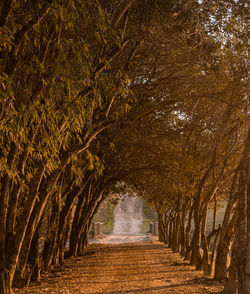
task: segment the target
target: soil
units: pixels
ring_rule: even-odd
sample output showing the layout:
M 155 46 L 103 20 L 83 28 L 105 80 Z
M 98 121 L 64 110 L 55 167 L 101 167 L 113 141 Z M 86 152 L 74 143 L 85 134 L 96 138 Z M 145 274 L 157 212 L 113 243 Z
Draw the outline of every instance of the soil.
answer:
M 43 276 L 40 282 L 32 283 L 28 288 L 22 289 L 15 289 L 14 294 L 37 294 L 41 293 L 54 294 L 74 294 L 78 293 L 95 294 L 116 294 L 120 293 L 157 294 L 183 293 L 188 294 L 194 293 L 199 294 L 209 294 L 222 293 L 222 284 L 208 278 L 204 278 L 201 271 L 197 271 L 180 257 L 179 254 L 173 252 L 163 244 L 159 242 L 150 240 L 146 240 L 142 242 L 122 244 L 91 244 L 87 250 L 85 255 L 79 258 L 71 258 L 66 260 L 65 264 L 59 271 L 51 272 Z

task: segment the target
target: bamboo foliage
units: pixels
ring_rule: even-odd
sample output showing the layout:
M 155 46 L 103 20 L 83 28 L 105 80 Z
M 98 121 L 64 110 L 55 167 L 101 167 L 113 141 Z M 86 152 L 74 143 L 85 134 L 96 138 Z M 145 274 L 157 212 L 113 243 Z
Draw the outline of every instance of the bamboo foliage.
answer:
M 73 0 L 19 1 L 3 0 L 0 6 L 0 241 L 0 293 L 11 293 L 12 285 L 19 287 L 26 285 L 32 280 L 39 279 L 40 271 L 63 265 L 65 256 L 82 255 L 87 245 L 89 225 L 100 204 L 120 180 L 125 181 L 138 192 L 159 212 L 161 239 L 207 273 L 211 272 L 217 240 L 221 249 L 224 243 L 227 252 L 222 252 L 223 265 L 237 233 L 237 187 L 245 181 L 245 167 L 237 169 L 243 153 L 248 127 L 246 89 L 246 45 L 245 23 L 246 7 L 244 3 L 231 1 L 120 1 Z M 216 220 L 217 205 L 221 199 L 229 199 L 222 228 L 214 226 L 212 232 L 206 234 L 206 215 L 209 208 L 213 206 Z M 224 265 L 225 278 L 230 280 L 229 270 Z M 238 205 L 246 209 L 247 202 L 240 201 Z M 213 243 L 214 249 L 210 257 L 209 245 Z M 239 243 L 247 237 L 238 235 Z M 238 255 L 241 261 L 246 250 Z M 204 249 L 203 257 L 200 251 L 201 244 Z M 233 251 L 237 253 L 237 241 Z M 238 223 L 245 223 L 240 217 Z

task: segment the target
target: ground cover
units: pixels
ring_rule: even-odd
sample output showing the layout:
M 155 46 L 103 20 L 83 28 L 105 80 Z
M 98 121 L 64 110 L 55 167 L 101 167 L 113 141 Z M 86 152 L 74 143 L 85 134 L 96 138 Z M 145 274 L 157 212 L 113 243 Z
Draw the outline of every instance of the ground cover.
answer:
M 210 294 L 221 293 L 222 289 L 222 284 L 211 279 L 205 278 L 201 271 L 196 271 L 176 253 L 174 253 L 162 243 L 147 238 L 142 242 L 123 244 L 91 244 L 83 257 L 67 259 L 64 267 L 58 271 L 47 273 L 42 279 L 40 283 L 32 283 L 30 287 L 25 289 L 15 289 L 14 294 L 71 294 L 79 293 L 90 294 L 100 294 L 137 293 L 141 294 L 148 293 L 167 294 L 180 293 Z

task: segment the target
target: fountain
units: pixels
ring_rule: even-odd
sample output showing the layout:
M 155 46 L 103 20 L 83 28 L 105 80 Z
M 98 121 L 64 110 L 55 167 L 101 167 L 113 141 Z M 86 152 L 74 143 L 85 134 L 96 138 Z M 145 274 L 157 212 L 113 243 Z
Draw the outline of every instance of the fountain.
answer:
M 129 197 L 128 195 L 124 195 L 119 201 L 114 210 L 114 221 L 113 234 L 116 235 L 128 235 L 126 236 L 140 235 L 142 234 L 143 212 L 143 201 L 141 198 L 137 197 Z

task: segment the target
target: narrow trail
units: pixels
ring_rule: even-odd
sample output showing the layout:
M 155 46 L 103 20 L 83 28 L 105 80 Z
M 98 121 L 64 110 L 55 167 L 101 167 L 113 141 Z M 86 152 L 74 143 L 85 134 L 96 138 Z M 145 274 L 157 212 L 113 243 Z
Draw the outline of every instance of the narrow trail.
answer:
M 59 272 L 51 273 L 43 277 L 40 283 L 32 283 L 29 288 L 19 290 L 15 289 L 15 294 L 41 293 L 54 294 L 69 294 L 73 293 L 100 294 L 137 293 L 141 294 L 148 293 L 156 294 L 184 293 L 209 294 L 221 293 L 223 285 L 210 279 L 207 279 L 202 276 L 202 272 L 197 271 L 186 263 L 176 254 L 159 242 L 144 241 L 146 242 L 123 244 L 92 244 L 84 256 L 80 258 L 72 258 L 67 260 L 65 265 Z

